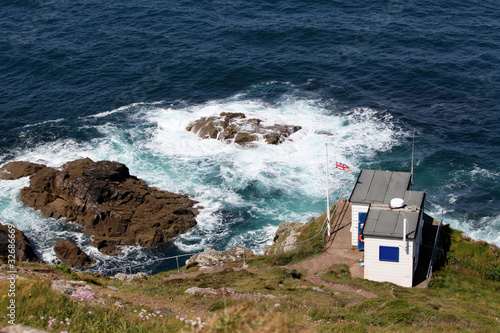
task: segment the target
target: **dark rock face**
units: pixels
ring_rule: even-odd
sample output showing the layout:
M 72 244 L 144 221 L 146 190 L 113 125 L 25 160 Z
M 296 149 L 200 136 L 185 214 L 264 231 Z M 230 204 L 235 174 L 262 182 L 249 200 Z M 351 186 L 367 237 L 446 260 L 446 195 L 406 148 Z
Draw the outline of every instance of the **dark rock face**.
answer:
M 29 241 L 26 237 L 23 232 L 17 229 L 4 224 L 0 224 L 0 257 L 8 257 L 9 253 L 9 248 L 8 248 L 10 237 L 9 238 L 10 230 L 14 230 L 15 239 L 15 255 L 16 261 L 31 261 L 38 262 L 40 261 L 32 247 Z
M 33 163 L 27 162 L 17 161 L 8 163 L 1 168 L 0 169 L 0 179 L 7 180 L 12 180 L 28 176 L 30 176 L 35 173 L 39 170 L 45 167 L 44 165 Z
M 20 195 L 22 201 L 27 205 L 40 210 L 45 216 L 56 218 L 64 217 L 85 227 L 85 232 L 93 236 L 92 244 L 104 253 L 110 253 L 115 250 L 116 245 L 129 245 L 138 244 L 142 246 L 154 247 L 186 231 L 196 225 L 195 215 L 198 211 L 192 207 L 197 203 L 184 195 L 176 194 L 149 187 L 144 181 L 130 175 L 127 167 L 123 163 L 105 161 L 95 162 L 87 158 L 70 162 L 64 165 L 61 170 L 45 167 L 34 174 L 30 180 L 30 186 L 22 189 Z
M 244 146 L 256 141 L 263 140 L 267 143 L 276 145 L 282 143 L 292 134 L 301 129 L 301 126 L 296 126 L 277 124 L 270 126 L 263 126 L 260 119 L 247 119 L 244 113 L 221 113 L 220 116 L 215 116 L 206 118 L 202 118 L 190 124 L 186 129 L 187 130 L 195 133 L 202 138 L 218 139 L 224 142 L 232 143 L 233 142 L 238 144 Z
M 81 250 L 78 246 L 66 239 L 62 239 L 55 245 L 54 250 L 57 256 L 62 262 L 68 266 L 76 268 L 84 268 L 90 266 L 93 262 L 87 254 Z

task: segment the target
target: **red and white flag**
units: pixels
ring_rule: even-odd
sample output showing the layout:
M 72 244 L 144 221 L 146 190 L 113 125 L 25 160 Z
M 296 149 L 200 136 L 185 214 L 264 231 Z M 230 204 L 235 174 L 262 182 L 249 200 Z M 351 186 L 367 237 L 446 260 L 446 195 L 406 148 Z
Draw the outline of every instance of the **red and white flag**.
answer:
M 347 165 L 339 162 L 336 162 L 336 168 L 337 170 L 352 171 Z

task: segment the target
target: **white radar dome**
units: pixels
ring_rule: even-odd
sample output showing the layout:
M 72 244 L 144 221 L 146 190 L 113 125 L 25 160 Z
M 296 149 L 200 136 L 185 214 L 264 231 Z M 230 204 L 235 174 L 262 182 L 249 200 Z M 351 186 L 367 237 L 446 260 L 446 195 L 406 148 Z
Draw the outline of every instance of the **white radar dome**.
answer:
M 404 207 L 405 204 L 403 199 L 399 198 L 393 198 L 390 203 L 390 206 L 393 208 L 400 208 Z

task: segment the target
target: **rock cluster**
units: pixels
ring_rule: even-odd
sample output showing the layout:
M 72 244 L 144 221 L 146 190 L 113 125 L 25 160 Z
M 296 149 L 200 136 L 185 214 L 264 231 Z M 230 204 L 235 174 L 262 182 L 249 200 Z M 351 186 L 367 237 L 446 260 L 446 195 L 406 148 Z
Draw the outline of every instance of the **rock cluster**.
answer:
M 254 118 L 249 119 L 242 113 L 237 113 L 223 112 L 220 116 L 204 117 L 190 124 L 186 129 L 187 130 L 195 133 L 202 138 L 206 138 L 217 139 L 224 142 L 235 143 L 244 146 L 259 140 L 263 140 L 267 143 L 276 145 L 282 143 L 292 134 L 300 130 L 301 126 L 296 126 L 279 124 L 275 124 L 271 126 L 266 126 L 262 124 L 262 120 Z
M 191 287 L 184 292 L 191 295 L 205 295 L 210 294 L 215 295 L 219 294 L 224 295 L 246 295 L 248 294 L 243 294 L 242 292 L 235 289 L 227 288 L 223 287 L 218 289 L 208 288 Z
M 251 252 L 251 251 L 243 247 L 239 247 L 239 246 L 226 251 L 217 251 L 213 249 L 209 248 L 205 248 L 204 252 L 194 255 L 186 261 L 186 266 L 196 264 L 201 268 L 217 266 L 221 266 L 226 263 L 238 261 L 243 261 L 244 255 L 248 256 L 251 254 L 244 251 Z
M 66 239 L 62 239 L 55 245 L 54 250 L 57 256 L 62 262 L 68 266 L 76 268 L 86 268 L 94 263 L 85 252 L 82 251 L 78 246 Z
M 147 280 L 148 276 L 148 274 L 144 272 L 141 272 L 133 274 L 118 273 L 114 276 L 110 278 L 115 279 L 121 281 L 130 283 L 136 280 Z
M 30 177 L 30 186 L 22 189 L 20 195 L 23 204 L 40 210 L 46 217 L 59 218 L 64 217 L 83 226 L 86 233 L 93 236 L 92 244 L 104 253 L 113 253 L 118 245 L 132 245 L 137 244 L 148 247 L 154 247 L 186 231 L 196 225 L 197 210 L 193 207 L 196 203 L 185 195 L 176 194 L 150 187 L 142 180 L 130 175 L 127 167 L 122 163 L 106 161 L 95 162 L 87 158 L 69 162 L 58 169 L 47 167 L 39 168 L 27 163 L 23 169 L 39 169 Z M 10 170 L 11 166 L 7 164 L 3 169 Z M 20 171 L 19 174 L 25 174 L 29 171 Z
M 8 246 L 10 237 L 10 230 L 14 230 L 14 240 L 15 244 L 14 253 L 16 261 L 33 261 L 37 262 L 40 261 L 35 252 L 29 241 L 26 237 L 23 232 L 13 227 L 9 227 L 8 225 L 0 224 L 0 257 L 8 257 L 9 253 L 8 250 L 9 250 Z
M 57 280 L 54 280 L 51 285 L 51 289 L 57 292 L 66 296 L 71 296 L 77 292 L 83 293 L 82 292 L 88 293 L 92 292 L 92 289 L 86 282 L 82 281 Z
M 5 327 L 0 330 L 0 333 L 47 333 L 47 331 L 45 331 L 33 328 L 25 325 L 19 324 L 15 325 L 11 326 L 11 325 Z
M 278 227 L 274 237 L 273 242 L 271 246 L 266 247 L 265 252 L 267 255 L 280 253 L 284 253 L 295 250 L 297 248 L 292 245 L 298 242 L 298 236 L 300 235 L 300 231 L 304 225 L 303 223 L 295 222 L 282 222 Z
M 277 297 L 273 295 L 268 295 L 257 293 L 252 294 L 244 293 L 238 290 L 224 287 L 218 289 L 208 288 L 191 287 L 184 292 L 190 295 L 196 295 L 200 296 L 207 295 L 230 296 L 237 297 L 235 298 L 248 297 L 265 298 L 270 299 L 274 299 Z

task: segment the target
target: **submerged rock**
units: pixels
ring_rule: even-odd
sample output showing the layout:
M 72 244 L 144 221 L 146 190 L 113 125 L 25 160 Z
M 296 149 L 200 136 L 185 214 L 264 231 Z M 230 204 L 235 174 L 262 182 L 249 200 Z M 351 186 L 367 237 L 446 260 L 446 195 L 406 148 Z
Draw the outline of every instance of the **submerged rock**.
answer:
M 22 189 L 20 193 L 21 200 L 28 206 L 38 209 L 47 217 L 58 218 L 64 217 L 83 226 L 85 232 L 94 237 L 91 243 L 104 253 L 114 253 L 117 245 L 139 245 L 149 247 L 155 247 L 184 232 L 196 225 L 197 210 L 193 207 L 196 203 L 185 195 L 162 191 L 149 186 L 142 180 L 130 175 L 127 167 L 122 163 L 106 161 L 95 162 L 88 158 L 69 162 L 59 170 L 45 166 L 30 177 L 30 186 Z
M 266 126 L 262 124 L 262 120 L 254 118 L 248 120 L 245 114 L 241 113 L 233 113 L 225 112 L 217 116 L 210 117 L 206 118 L 204 117 L 190 124 L 186 129 L 187 130 L 195 133 L 202 138 L 206 139 L 209 138 L 218 140 L 229 143 L 234 143 L 245 146 L 256 141 L 263 140 L 267 143 L 276 145 L 282 143 L 292 134 L 300 130 L 301 126 L 296 126 L 280 124 L 275 124 L 271 126 Z
M 29 241 L 23 232 L 13 227 L 8 225 L 0 224 L 0 257 L 8 257 L 10 253 L 9 254 L 10 235 L 12 234 L 11 230 L 15 231 L 14 232 L 14 239 L 15 245 L 14 250 L 14 254 L 16 261 L 27 261 L 38 262 L 40 261 L 35 252 Z
M 68 266 L 76 268 L 84 268 L 90 266 L 94 261 L 90 259 L 90 257 L 75 244 L 66 239 L 62 239 L 55 245 L 54 250 L 57 256 L 62 262 Z

